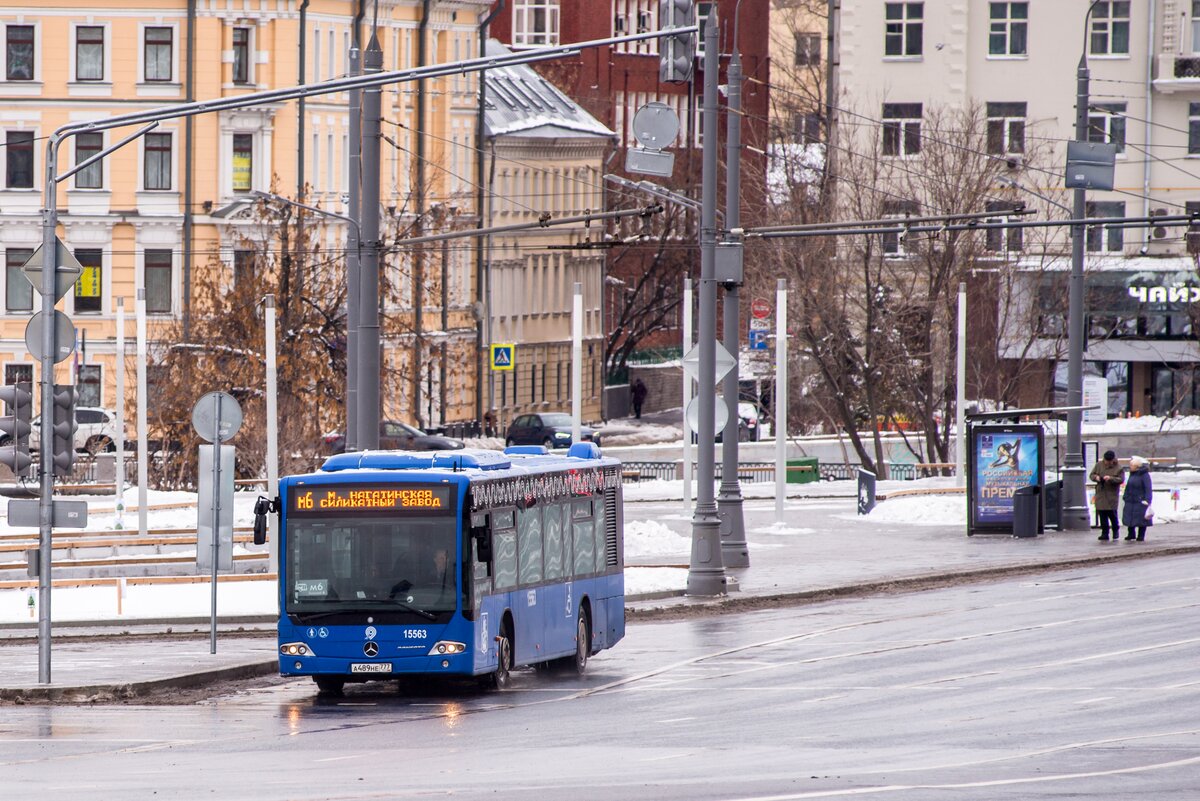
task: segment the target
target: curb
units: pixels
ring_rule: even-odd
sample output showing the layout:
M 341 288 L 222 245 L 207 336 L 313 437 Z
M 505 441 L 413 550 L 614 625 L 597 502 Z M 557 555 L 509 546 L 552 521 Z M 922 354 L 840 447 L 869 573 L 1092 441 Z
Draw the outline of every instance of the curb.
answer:
M 1092 556 L 1074 559 L 934 573 L 803 591 L 748 595 L 728 595 L 690 599 L 684 591 L 671 594 L 650 594 L 686 598 L 684 603 L 640 609 L 626 607 L 627 619 L 632 621 L 701 616 L 816 603 L 839 598 L 902 593 L 936 589 L 966 582 L 981 582 L 996 578 L 1060 571 L 1110 563 L 1161 557 L 1200 554 L 1200 545 L 1192 546 L 1177 546 L 1147 551 Z M 629 596 L 626 601 L 638 601 L 644 598 Z M 662 600 L 656 597 L 644 600 Z
M 182 674 L 164 678 L 118 684 L 72 685 L 19 688 L 0 688 L 0 703 L 20 704 L 38 702 L 102 703 L 144 697 L 163 690 L 195 688 L 216 682 L 249 678 L 276 673 L 279 667 L 278 657 L 267 660 L 261 660 L 209 670 Z

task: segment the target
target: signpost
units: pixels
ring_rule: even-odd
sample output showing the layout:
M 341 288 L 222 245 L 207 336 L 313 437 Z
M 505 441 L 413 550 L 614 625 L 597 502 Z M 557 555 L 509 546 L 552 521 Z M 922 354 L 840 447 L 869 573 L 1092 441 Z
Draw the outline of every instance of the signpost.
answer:
M 491 369 L 494 371 L 515 371 L 515 344 L 492 344 L 490 347 L 490 357 Z
M 221 445 L 236 436 L 242 424 L 243 414 L 237 400 L 225 392 L 210 392 L 197 401 L 193 409 L 192 421 L 197 434 L 212 445 L 199 445 L 199 478 L 197 537 L 197 570 L 211 568 L 211 609 L 210 652 L 216 654 L 217 584 L 219 569 L 232 570 L 234 465 L 235 448 Z

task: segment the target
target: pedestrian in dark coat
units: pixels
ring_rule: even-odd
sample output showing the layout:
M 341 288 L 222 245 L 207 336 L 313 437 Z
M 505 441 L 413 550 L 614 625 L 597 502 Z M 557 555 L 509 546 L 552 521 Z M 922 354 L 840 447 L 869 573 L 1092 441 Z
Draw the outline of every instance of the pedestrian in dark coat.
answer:
M 637 378 L 631 388 L 631 399 L 636 418 L 641 418 L 641 413 L 643 404 L 648 394 L 648 389 L 642 380 L 643 379 Z
M 1090 472 L 1090 478 L 1095 484 L 1094 503 L 1102 531 L 1099 541 L 1109 541 L 1111 532 L 1111 541 L 1116 542 L 1119 538 L 1120 523 L 1117 516 L 1121 486 L 1125 480 L 1125 468 L 1117 461 L 1115 451 L 1109 450 L 1103 454 L 1103 460 L 1096 463 Z
M 1124 505 L 1121 522 L 1127 527 L 1126 541 L 1144 541 L 1146 528 L 1153 525 L 1153 516 L 1147 516 L 1147 510 L 1151 508 L 1152 496 L 1152 483 L 1149 473 L 1149 466 L 1142 457 L 1134 456 L 1130 458 L 1130 471 L 1123 495 Z

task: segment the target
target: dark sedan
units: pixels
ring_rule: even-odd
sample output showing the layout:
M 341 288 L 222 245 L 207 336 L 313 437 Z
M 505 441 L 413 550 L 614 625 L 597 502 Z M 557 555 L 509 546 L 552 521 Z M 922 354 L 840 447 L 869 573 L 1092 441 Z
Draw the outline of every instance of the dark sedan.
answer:
M 379 449 L 394 449 L 416 451 L 463 449 L 466 444 L 460 440 L 442 436 L 427 434 L 414 427 L 397 421 L 380 421 L 379 434 Z M 345 434 L 338 432 L 334 432 L 324 436 L 324 443 L 328 453 L 337 454 L 345 451 Z
M 569 447 L 572 443 L 572 418 L 566 413 L 546 413 L 542 414 L 529 414 L 518 416 L 509 427 L 506 436 L 506 445 L 544 445 L 547 449 Z M 600 437 L 594 429 L 581 425 L 580 433 L 581 439 L 600 445 Z

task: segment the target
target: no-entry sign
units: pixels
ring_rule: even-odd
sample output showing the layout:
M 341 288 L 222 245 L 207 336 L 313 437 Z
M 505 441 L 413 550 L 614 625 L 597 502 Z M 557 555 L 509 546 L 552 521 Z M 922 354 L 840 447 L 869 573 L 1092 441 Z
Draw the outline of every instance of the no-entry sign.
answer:
M 766 319 L 770 317 L 772 313 L 772 308 L 770 304 L 767 300 L 760 298 L 753 298 L 751 305 L 751 313 L 754 318 L 759 319 Z

